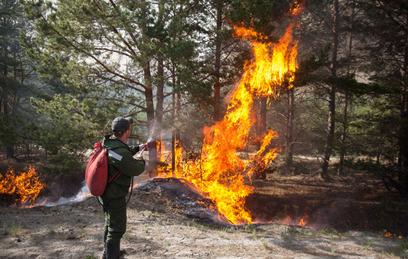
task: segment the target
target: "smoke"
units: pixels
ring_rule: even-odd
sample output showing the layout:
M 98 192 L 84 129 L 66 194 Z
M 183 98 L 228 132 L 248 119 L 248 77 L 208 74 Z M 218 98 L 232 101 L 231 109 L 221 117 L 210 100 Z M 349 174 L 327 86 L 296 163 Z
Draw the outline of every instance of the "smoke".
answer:
M 148 130 L 149 130 L 147 142 L 150 142 L 154 140 L 160 139 L 159 133 L 155 131 L 157 131 L 157 126 L 158 128 L 157 124 L 158 124 L 156 120 L 156 118 L 155 118 L 152 123 L 149 124 L 150 126 Z
M 81 188 L 78 192 L 78 193 L 68 198 L 64 197 L 60 197 L 58 200 L 54 201 L 50 201 L 50 197 L 44 197 L 37 199 L 35 204 L 23 204 L 19 207 L 23 208 L 44 207 L 50 207 L 64 205 L 68 205 L 79 202 L 93 195 L 90 194 L 90 193 L 85 181 L 82 184 Z
M 91 196 L 90 192 L 87 186 L 85 181 L 84 181 L 81 188 L 77 194 L 70 197 L 69 198 L 61 197 L 55 202 L 46 203 L 44 206 L 48 207 L 62 205 L 68 205 L 70 204 L 79 202 Z

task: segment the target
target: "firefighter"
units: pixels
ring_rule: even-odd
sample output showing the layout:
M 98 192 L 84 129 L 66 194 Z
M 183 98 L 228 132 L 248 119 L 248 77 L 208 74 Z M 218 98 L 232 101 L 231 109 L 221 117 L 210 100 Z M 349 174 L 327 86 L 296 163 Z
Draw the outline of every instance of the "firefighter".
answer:
M 103 147 L 108 150 L 108 179 L 114 175 L 119 171 L 120 173 L 119 177 L 108 185 L 105 191 L 101 197 L 101 202 L 103 205 L 105 219 L 104 230 L 104 250 L 102 258 L 113 259 L 119 258 L 120 254 L 120 242 L 122 237 L 126 230 L 126 223 L 127 219 L 126 210 L 126 198 L 131 182 L 132 177 L 139 175 L 145 170 L 145 161 L 141 158 L 136 158 L 132 157 L 141 149 L 145 147 L 146 144 L 134 147 L 130 147 L 125 143 L 131 132 L 131 125 L 133 122 L 132 118 L 117 117 L 113 120 L 111 128 L 114 135 L 106 135 L 103 141 Z

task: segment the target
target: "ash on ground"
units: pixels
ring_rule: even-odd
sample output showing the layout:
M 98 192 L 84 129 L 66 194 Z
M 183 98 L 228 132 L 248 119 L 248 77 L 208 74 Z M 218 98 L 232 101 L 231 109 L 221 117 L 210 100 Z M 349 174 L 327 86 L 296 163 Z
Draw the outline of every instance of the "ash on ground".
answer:
M 165 196 L 173 208 L 181 209 L 181 213 L 187 217 L 196 219 L 203 223 L 215 225 L 225 226 L 229 225 L 225 217 L 218 212 L 214 203 L 209 199 L 204 197 L 190 184 L 186 181 L 176 178 L 154 178 L 141 183 L 133 189 L 150 193 L 156 193 L 160 196 Z

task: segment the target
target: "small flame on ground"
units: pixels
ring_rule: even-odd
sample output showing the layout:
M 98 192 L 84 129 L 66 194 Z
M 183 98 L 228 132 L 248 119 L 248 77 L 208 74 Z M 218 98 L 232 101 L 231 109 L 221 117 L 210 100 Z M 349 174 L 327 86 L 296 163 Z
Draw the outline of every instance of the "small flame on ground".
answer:
M 17 206 L 22 204 L 34 202 L 38 196 L 40 192 L 45 186 L 45 184 L 41 182 L 38 174 L 33 166 L 29 166 L 27 172 L 16 173 L 13 168 L 9 167 L 9 168 L 4 176 L 0 174 L 0 194 L 8 196 L 13 199 Z
M 304 218 L 301 218 L 298 224 L 300 226 L 305 226 L 307 222 L 307 220 L 306 222 Z
M 397 235 L 393 234 L 392 234 L 389 232 L 388 232 L 383 236 L 388 237 L 397 237 Z M 402 239 L 402 236 L 398 236 L 399 239 Z
M 290 216 L 288 214 L 285 218 L 281 219 L 275 219 L 269 222 L 270 224 L 274 223 L 278 223 L 280 224 L 294 226 L 292 225 L 299 226 L 306 226 L 306 225 L 308 221 L 306 220 L 310 217 L 309 216 L 306 212 L 302 217 L 299 217 L 294 219 Z M 258 222 L 256 223 L 260 223 L 262 222 Z

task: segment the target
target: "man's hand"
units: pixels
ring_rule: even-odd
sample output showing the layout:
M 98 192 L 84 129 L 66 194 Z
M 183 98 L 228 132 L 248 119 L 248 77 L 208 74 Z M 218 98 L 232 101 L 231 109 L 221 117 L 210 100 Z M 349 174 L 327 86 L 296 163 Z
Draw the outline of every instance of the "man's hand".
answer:
M 143 151 L 141 150 L 145 151 L 148 151 L 149 149 L 148 144 L 149 146 L 149 142 L 142 144 L 139 145 L 139 151 Z

